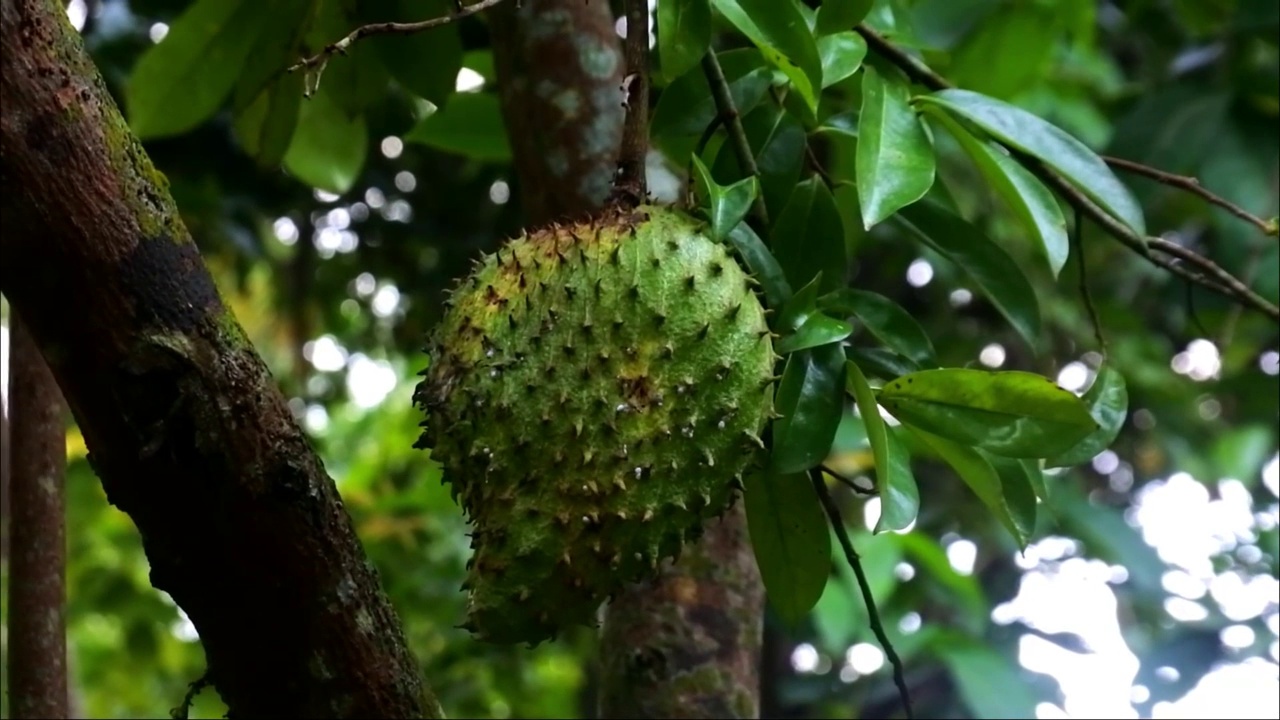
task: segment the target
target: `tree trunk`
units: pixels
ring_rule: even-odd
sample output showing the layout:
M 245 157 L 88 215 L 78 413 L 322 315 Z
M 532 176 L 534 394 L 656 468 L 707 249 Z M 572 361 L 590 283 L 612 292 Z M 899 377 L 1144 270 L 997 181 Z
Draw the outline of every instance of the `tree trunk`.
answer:
M 395 613 L 379 586 L 376 572 L 365 557 L 332 480 L 296 423 L 263 363 L 221 298 L 173 204 L 165 183 L 129 130 L 64 13 L 52 0 L 0 0 L 0 218 L 0 288 L 29 325 L 85 437 L 91 463 L 110 501 L 130 516 L 140 531 L 154 586 L 169 593 L 196 626 L 207 654 L 209 677 L 235 717 L 436 717 L 440 707 L 423 684 Z
M 608 3 L 601 0 L 526 0 L 522 3 L 505 3 L 490 13 L 497 78 L 524 210 L 530 225 L 579 217 L 599 208 L 610 191 L 622 134 L 623 116 L 621 85 L 626 66 Z
M 10 394 L 14 419 L 10 499 L 13 505 L 10 523 L 12 554 L 9 561 L 8 604 L 8 683 L 12 718 L 67 718 L 68 714 L 65 615 L 65 564 L 66 556 L 64 500 L 66 456 L 62 398 L 48 367 L 17 312 L 10 315 Z
M 685 548 L 679 562 L 666 564 L 657 580 L 636 586 L 614 599 L 607 608 L 602 643 L 601 718 L 759 718 L 759 670 L 763 609 L 763 588 L 751 548 L 743 506 L 739 503 L 719 521 L 710 521 L 700 542 Z
M 9 504 L 10 469 L 10 436 L 7 409 L 7 405 L 9 394 L 7 372 L 0 372 L 0 563 L 8 560 L 8 543 L 10 511 Z

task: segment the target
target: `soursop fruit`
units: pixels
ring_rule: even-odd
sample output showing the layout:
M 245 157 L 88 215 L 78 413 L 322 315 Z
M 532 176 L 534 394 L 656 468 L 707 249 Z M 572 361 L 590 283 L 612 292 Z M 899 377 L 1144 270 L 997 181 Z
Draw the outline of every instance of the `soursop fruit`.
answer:
M 705 235 L 703 224 L 677 209 L 644 206 L 606 210 L 590 222 L 543 228 L 514 240 L 483 260 L 452 294 L 427 350 L 431 360 L 414 398 L 427 414 L 419 447 L 429 447 L 471 522 L 473 554 L 464 587 L 469 592 L 467 627 L 481 640 L 538 644 L 568 625 L 593 623 L 598 604 L 630 582 L 646 578 L 699 534 L 703 522 L 728 510 L 743 472 L 763 444 L 759 436 L 772 412 L 774 353 L 766 313 L 753 289 L 755 284 L 725 248 Z

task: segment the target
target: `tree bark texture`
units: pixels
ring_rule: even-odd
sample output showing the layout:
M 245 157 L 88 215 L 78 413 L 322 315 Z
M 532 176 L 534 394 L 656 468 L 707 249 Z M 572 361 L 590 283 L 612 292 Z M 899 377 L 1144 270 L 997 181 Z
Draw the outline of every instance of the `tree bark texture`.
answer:
M 65 563 L 66 555 L 64 502 L 66 446 L 62 399 L 54 378 L 17 312 L 10 315 L 10 399 L 13 417 L 10 500 L 13 504 L 10 521 L 11 547 L 8 583 L 8 684 L 12 718 L 68 718 L 65 613 Z
M 764 593 L 748 535 L 745 511 L 739 502 L 720 520 L 709 521 L 702 540 L 686 548 L 678 562 L 666 564 L 657 580 L 638 585 L 615 598 L 607 607 L 602 642 L 601 717 L 606 719 L 667 718 L 759 718 L 759 675 Z
M 610 192 L 622 135 L 623 114 L 621 85 L 626 67 L 609 4 L 601 0 L 525 0 L 521 3 L 504 3 L 489 14 L 499 91 L 526 218 L 533 225 L 579 217 L 599 208 Z
M 53 0 L 0 0 L 0 219 L 0 288 L 29 325 L 85 437 L 90 460 L 111 502 L 129 515 L 139 529 L 155 586 L 169 593 L 195 624 L 205 649 L 210 679 L 235 717 L 437 717 L 439 704 L 424 686 L 396 615 L 363 553 L 333 482 L 293 418 L 265 365 L 222 300 L 174 206 L 166 184 L 128 128 L 76 33 Z

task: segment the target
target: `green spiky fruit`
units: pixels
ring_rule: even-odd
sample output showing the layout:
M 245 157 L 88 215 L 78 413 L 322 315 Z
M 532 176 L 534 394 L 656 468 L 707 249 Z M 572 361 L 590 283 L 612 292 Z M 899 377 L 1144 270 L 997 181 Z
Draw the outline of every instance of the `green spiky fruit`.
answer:
M 729 508 L 740 475 L 762 445 L 759 435 L 772 411 L 774 351 L 763 308 L 752 288 L 755 284 L 722 244 L 710 240 L 699 222 L 675 209 L 644 206 L 633 210 L 615 209 L 580 224 L 546 228 L 518 238 L 484 260 L 453 294 L 428 350 L 432 360 L 414 399 L 428 411 L 420 447 L 430 447 L 473 525 L 467 624 L 478 637 L 495 642 L 540 642 L 570 624 L 590 624 L 601 601 L 628 583 L 652 574 L 660 561 L 677 555 L 682 543 L 697 536 L 703 522 Z

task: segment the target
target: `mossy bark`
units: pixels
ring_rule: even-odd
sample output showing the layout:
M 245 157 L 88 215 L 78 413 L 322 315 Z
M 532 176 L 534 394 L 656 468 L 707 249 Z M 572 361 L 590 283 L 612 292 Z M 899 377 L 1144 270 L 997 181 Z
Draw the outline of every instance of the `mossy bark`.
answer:
M 759 718 L 759 670 L 763 609 L 763 588 L 750 546 L 745 513 L 740 502 L 720 520 L 709 522 L 702 540 L 686 548 L 678 562 L 665 564 L 658 579 L 624 592 L 607 606 L 601 645 L 601 717 L 606 719 L 669 718 Z
M 84 434 L 91 462 L 111 502 L 129 515 L 140 531 L 154 586 L 169 593 L 195 624 L 206 652 L 210 679 L 235 717 L 438 717 L 439 705 L 424 686 L 395 613 L 379 586 L 376 572 L 364 556 L 340 497 L 264 365 L 227 309 L 184 226 L 167 189 L 127 126 L 62 9 L 51 0 L 0 0 L 0 218 L 0 288 L 27 323 Z
M 8 588 L 8 687 L 11 715 L 15 718 L 68 718 L 68 680 L 66 660 L 65 604 L 65 562 L 66 556 L 64 500 L 66 456 L 62 398 L 48 367 L 17 312 L 10 315 L 10 405 L 14 416 L 11 487 L 12 512 Z

